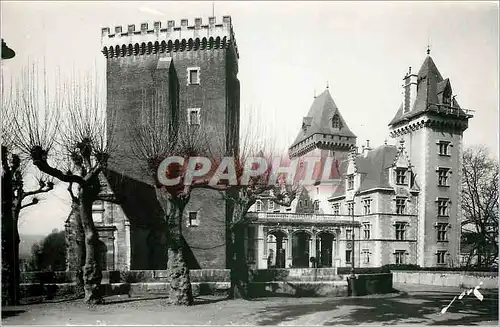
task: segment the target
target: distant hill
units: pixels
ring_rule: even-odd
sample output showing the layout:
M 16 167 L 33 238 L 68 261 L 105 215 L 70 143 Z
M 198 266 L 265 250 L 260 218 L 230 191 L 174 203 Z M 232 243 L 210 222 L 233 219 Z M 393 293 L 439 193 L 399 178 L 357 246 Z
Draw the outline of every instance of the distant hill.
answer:
M 31 255 L 31 251 L 33 244 L 38 243 L 44 239 L 47 235 L 21 234 L 20 235 L 20 258 L 26 258 L 30 256 Z

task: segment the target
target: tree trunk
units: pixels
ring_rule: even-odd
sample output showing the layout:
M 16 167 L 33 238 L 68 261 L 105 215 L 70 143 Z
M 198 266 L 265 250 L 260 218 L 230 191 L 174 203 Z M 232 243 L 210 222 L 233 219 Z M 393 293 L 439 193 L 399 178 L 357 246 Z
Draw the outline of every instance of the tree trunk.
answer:
M 179 305 L 186 305 L 188 306 L 193 304 L 193 297 L 189 271 L 184 255 L 185 244 L 182 235 L 182 216 L 184 205 L 183 205 L 177 201 L 170 201 L 171 207 L 168 217 L 169 242 L 168 253 L 168 259 L 167 268 L 169 272 L 170 280 L 170 292 L 169 297 L 172 304 Z
M 14 265 L 15 257 L 14 253 L 15 251 L 15 238 L 13 234 L 13 221 L 11 211 L 7 210 L 2 212 L 2 305 L 15 305 L 19 304 L 19 299 L 16 295 L 18 294 L 16 290 L 17 289 L 15 277 L 15 263 Z
M 232 230 L 228 256 L 230 254 L 231 288 L 229 298 L 244 299 L 248 299 L 248 284 L 249 280 L 248 267 L 246 261 L 244 241 L 244 227 L 237 227 Z
M 155 187 L 157 199 L 165 215 L 167 226 L 167 234 L 168 254 L 167 269 L 169 273 L 170 283 L 170 292 L 169 294 L 170 302 L 175 305 L 191 305 L 194 303 L 188 265 L 184 256 L 184 250 L 186 245 L 182 236 L 182 219 L 184 209 L 189 200 L 188 196 L 182 199 L 171 195 L 165 188 Z
M 13 285 L 12 284 L 13 303 L 19 306 L 21 297 L 20 286 L 21 281 L 20 270 L 20 260 L 19 251 L 20 239 L 18 229 L 18 221 L 15 216 L 14 225 L 13 223 L 14 235 L 13 248 L 12 265 Z
M 72 208 L 68 219 L 69 223 L 69 230 L 66 232 L 70 233 L 67 246 L 68 256 L 68 269 L 75 272 L 76 276 L 76 297 L 84 297 L 83 267 L 85 263 L 85 237 L 80 214 L 79 200 L 75 198 L 72 202 Z
M 85 237 L 85 264 L 83 268 L 84 294 L 85 293 L 84 301 L 89 304 L 99 304 L 103 302 L 103 296 L 101 288 L 102 272 L 99 261 L 98 234 L 92 219 L 92 211 L 93 197 L 89 196 L 86 196 L 84 188 L 80 192 L 84 194 L 80 198 L 80 217 Z

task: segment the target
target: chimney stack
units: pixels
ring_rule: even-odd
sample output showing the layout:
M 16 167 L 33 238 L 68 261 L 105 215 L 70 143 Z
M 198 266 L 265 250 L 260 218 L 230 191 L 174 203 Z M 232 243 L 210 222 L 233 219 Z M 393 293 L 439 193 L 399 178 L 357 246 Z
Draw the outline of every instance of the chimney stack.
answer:
M 366 146 L 363 146 L 362 149 L 362 155 L 365 157 L 367 157 L 368 153 L 373 149 L 371 148 L 370 147 L 370 142 L 368 139 L 366 142 Z
M 403 113 L 406 113 L 410 111 L 411 111 L 415 102 L 417 94 L 417 80 L 418 76 L 411 71 L 411 67 L 409 67 L 409 70 L 404 79 L 404 92 Z

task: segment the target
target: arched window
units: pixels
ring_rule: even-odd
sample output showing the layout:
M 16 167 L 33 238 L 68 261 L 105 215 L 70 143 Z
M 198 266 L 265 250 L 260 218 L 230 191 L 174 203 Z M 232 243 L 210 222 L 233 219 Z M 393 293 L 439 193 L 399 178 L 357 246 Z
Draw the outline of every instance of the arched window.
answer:
M 271 211 L 275 209 L 275 204 L 272 200 L 268 200 L 268 210 Z
M 262 202 L 261 200 L 257 200 L 256 203 L 256 211 L 258 212 L 262 211 Z

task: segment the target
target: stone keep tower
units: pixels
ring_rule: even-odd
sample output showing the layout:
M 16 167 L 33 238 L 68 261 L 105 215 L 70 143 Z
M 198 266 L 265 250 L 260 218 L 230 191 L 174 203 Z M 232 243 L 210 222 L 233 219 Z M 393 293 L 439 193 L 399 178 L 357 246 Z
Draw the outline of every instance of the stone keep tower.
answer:
M 423 266 L 458 265 L 461 227 L 461 193 L 462 140 L 463 133 L 467 128 L 472 111 L 461 108 L 453 95 L 450 80 L 442 77 L 428 51 L 428 55 L 417 74 L 413 73 L 410 69 L 404 78 L 404 101 L 389 125 L 392 138 L 404 139 L 413 168 L 415 180 L 421 191 L 418 201 L 417 246 L 417 264 Z
M 201 18 L 196 18 L 193 25 L 183 18 L 178 26 L 172 19 L 164 26 L 162 22 L 142 23 L 138 29 L 135 25 L 128 25 L 126 29 L 118 26 L 111 30 L 107 27 L 102 29 L 102 52 L 106 58 L 107 94 L 107 107 L 108 121 L 114 121 L 112 137 L 115 150 L 110 168 L 118 177 L 112 184 L 115 192 L 120 192 L 126 203 L 110 209 L 115 222 L 122 219 L 130 223 L 130 243 L 129 268 L 134 269 L 165 269 L 157 256 L 150 254 L 151 248 L 161 246 L 152 241 L 163 236 L 153 234 L 160 224 L 145 216 L 158 216 L 158 207 L 154 200 L 147 200 L 140 197 L 154 198 L 154 193 L 151 189 L 151 182 L 144 165 L 133 156 L 134 141 L 133 128 L 140 122 L 148 119 L 144 104 L 154 98 L 155 91 L 161 90 L 164 103 L 165 117 L 176 126 L 187 124 L 207 127 L 212 152 L 226 154 L 238 153 L 240 84 L 237 77 L 239 56 L 230 16 L 224 16 L 221 23 L 217 23 L 215 17 L 209 17 L 208 24 L 203 24 Z M 225 234 L 224 229 L 226 209 L 225 201 L 213 191 L 197 191 L 193 193 L 186 211 L 184 235 L 191 249 L 190 268 L 223 268 L 225 264 Z M 124 187 L 124 180 L 130 181 L 135 186 Z M 139 191 L 137 183 L 145 187 Z

